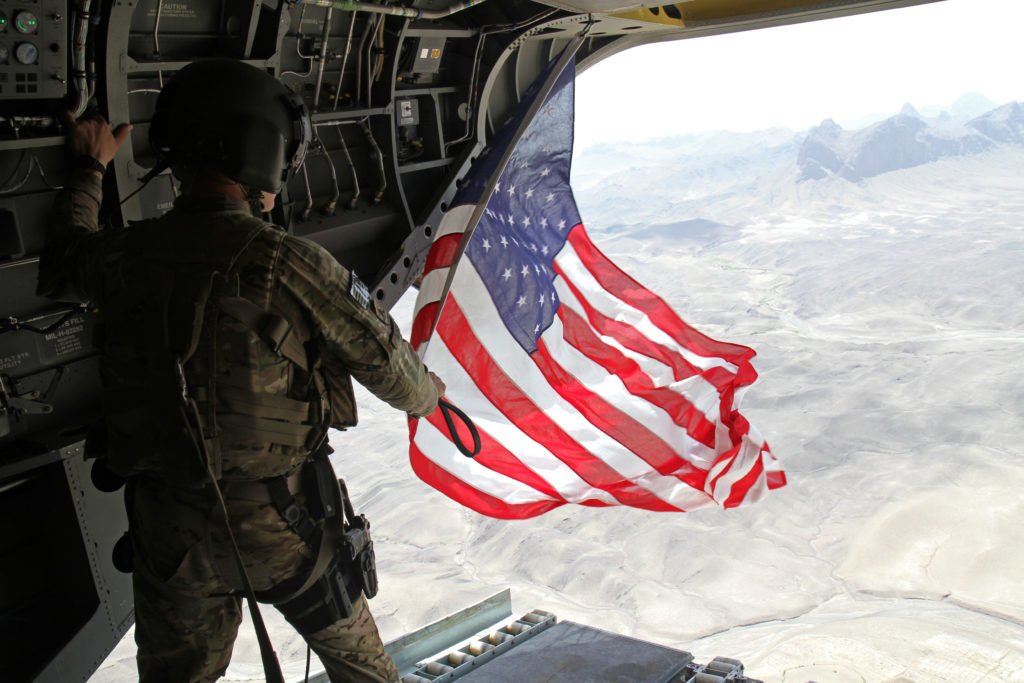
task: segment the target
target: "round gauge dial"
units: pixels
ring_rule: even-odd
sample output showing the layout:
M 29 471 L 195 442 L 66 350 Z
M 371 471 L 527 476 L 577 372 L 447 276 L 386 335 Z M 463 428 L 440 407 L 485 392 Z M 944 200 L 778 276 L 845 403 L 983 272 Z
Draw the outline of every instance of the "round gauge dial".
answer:
M 38 19 L 36 15 L 29 11 L 20 11 L 15 15 L 14 22 L 16 28 L 19 32 L 28 34 L 37 32 L 38 26 Z
M 8 63 L 9 58 L 10 54 L 9 53 L 9 49 L 5 46 L 0 46 L 0 64 L 4 64 Z
M 6 14 L 0 11 L 0 32 L 6 31 L 8 23 L 8 20 Z
M 25 65 L 31 65 L 37 62 L 39 54 L 38 48 L 34 44 L 26 42 L 18 44 L 15 48 L 15 57 L 18 62 Z

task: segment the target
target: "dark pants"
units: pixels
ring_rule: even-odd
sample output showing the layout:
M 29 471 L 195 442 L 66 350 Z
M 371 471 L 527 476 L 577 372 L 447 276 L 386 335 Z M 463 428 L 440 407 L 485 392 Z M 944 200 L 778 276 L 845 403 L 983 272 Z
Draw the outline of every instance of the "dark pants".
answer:
M 141 683 L 196 683 L 216 680 L 226 671 L 241 618 L 241 599 L 223 594 L 238 590 L 234 560 L 221 515 L 201 494 L 184 494 L 151 483 L 141 485 L 135 490 L 133 508 L 134 579 L 137 656 Z M 254 589 L 262 592 L 307 568 L 311 554 L 307 546 L 290 530 L 273 507 L 267 503 L 231 498 L 228 503 L 233 529 Z M 353 615 L 320 631 L 302 636 L 322 661 L 332 682 L 373 683 L 397 683 L 398 673 L 383 644 L 364 597 L 355 602 Z

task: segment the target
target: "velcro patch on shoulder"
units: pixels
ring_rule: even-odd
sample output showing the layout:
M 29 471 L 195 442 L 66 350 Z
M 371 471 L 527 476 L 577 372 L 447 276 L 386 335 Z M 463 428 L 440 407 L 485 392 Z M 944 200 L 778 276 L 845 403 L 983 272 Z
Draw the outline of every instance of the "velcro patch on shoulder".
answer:
M 370 308 L 371 298 L 370 292 L 366 284 L 361 281 L 354 271 L 351 274 L 351 284 L 349 292 L 351 296 L 362 308 Z

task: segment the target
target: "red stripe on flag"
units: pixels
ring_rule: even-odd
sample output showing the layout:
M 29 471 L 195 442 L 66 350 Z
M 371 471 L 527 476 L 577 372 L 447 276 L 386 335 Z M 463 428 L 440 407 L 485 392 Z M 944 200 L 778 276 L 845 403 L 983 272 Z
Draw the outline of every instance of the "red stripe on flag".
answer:
M 716 367 L 703 371 L 693 365 L 681 354 L 650 339 L 638 331 L 631 325 L 604 315 L 589 303 L 583 293 L 565 273 L 556 260 L 554 264 L 554 269 L 582 306 L 591 326 L 602 335 L 614 338 L 625 347 L 637 353 L 654 359 L 671 368 L 674 380 L 678 382 L 701 374 L 719 389 L 731 383 L 733 374 L 724 368 Z M 724 378 L 721 373 L 727 373 Z
M 756 461 L 745 475 L 732 484 L 728 498 L 723 503 L 723 507 L 728 508 L 732 508 L 737 507 L 742 504 L 752 487 L 756 485 L 764 470 L 763 452 L 759 452 Z
M 777 489 L 786 486 L 787 480 L 784 472 L 780 470 L 773 471 L 769 471 L 766 476 L 768 488 L 771 489 Z M 770 457 L 774 457 L 772 454 Z
M 631 415 L 623 412 L 596 393 L 583 386 L 570 372 L 559 365 L 551 356 L 545 341 L 541 338 L 538 342 L 538 349 L 531 357 L 553 389 L 567 402 L 572 405 L 593 425 L 646 462 L 660 474 L 666 476 L 676 476 L 695 488 L 703 489 L 704 477 L 693 469 L 692 464 L 682 458 L 664 441 Z
M 450 295 L 435 334 L 440 334 L 445 343 L 485 397 L 525 434 L 545 447 L 589 485 L 607 492 L 624 504 L 651 510 L 670 511 L 678 510 L 649 491 L 629 481 L 578 443 L 557 423 L 549 417 L 510 379 L 477 339 L 455 297 Z
M 423 273 L 424 277 L 435 270 L 450 267 L 454 264 L 458 249 L 464 233 L 460 232 L 445 235 L 435 240 L 429 250 Z M 410 342 L 417 350 L 421 344 L 427 340 L 432 332 L 440 302 L 436 301 L 424 305 L 415 311 L 412 329 L 410 336 Z
M 738 442 L 749 433 L 750 422 L 738 411 L 732 409 L 732 402 L 733 396 L 730 394 L 728 404 L 723 401 L 722 408 L 722 423 L 729 429 L 730 440 L 734 443 Z
M 475 462 L 492 470 L 514 479 L 536 490 L 545 496 L 563 503 L 567 502 L 560 493 L 545 480 L 525 465 L 513 454 L 477 425 L 477 429 L 481 442 L 481 452 L 474 458 Z M 451 434 L 440 410 L 435 410 L 426 418 L 446 439 L 451 440 Z M 455 419 L 456 430 L 463 444 L 472 444 L 472 436 L 461 420 Z M 461 454 L 457 457 L 466 457 Z
M 684 429 L 690 437 L 714 450 L 714 424 L 684 396 L 668 388 L 655 386 L 650 378 L 637 363 L 600 339 L 582 317 L 572 309 L 563 306 L 557 311 L 563 327 L 565 340 L 607 371 L 620 378 L 630 393 L 664 410 L 676 424 Z M 703 472 L 700 483 L 692 483 L 699 489 L 703 489 Z
M 445 235 L 435 240 L 430 248 L 424 269 L 424 273 L 428 273 L 437 268 L 445 268 L 449 267 L 454 263 L 458 248 L 464 233 L 459 232 Z
M 524 504 L 510 504 L 482 492 L 446 471 L 424 455 L 415 444 L 410 444 L 410 462 L 415 473 L 424 481 L 457 502 L 481 514 L 501 519 L 525 519 L 541 515 L 561 505 L 559 501 L 541 501 Z
M 606 291 L 614 292 L 616 297 L 633 307 L 647 314 L 653 323 L 683 346 L 708 357 L 719 357 L 737 366 L 747 363 L 755 354 L 752 349 L 739 345 L 717 341 L 699 332 L 682 321 L 662 299 L 641 285 L 604 256 L 589 239 L 583 226 L 579 224 L 568 233 L 568 240 L 585 266 L 595 279 Z
M 421 344 L 427 340 L 432 332 L 439 307 L 439 302 L 433 302 L 425 305 L 417 311 L 414 317 L 410 338 L 410 342 L 414 348 L 418 348 Z
M 555 269 L 565 283 L 573 292 L 586 314 L 591 328 L 601 335 L 613 338 L 626 348 L 639 354 L 656 360 L 672 369 L 674 381 L 680 381 L 699 375 L 718 390 L 719 419 L 723 411 L 731 411 L 731 401 L 724 403 L 723 392 L 732 392 L 736 382 L 734 374 L 719 365 L 703 371 L 693 366 L 679 353 L 653 341 L 638 331 L 633 326 L 605 316 L 587 302 L 582 293 L 555 263 Z M 692 437 L 709 448 L 715 449 L 715 425 L 700 411 L 695 409 L 689 424 L 685 425 Z

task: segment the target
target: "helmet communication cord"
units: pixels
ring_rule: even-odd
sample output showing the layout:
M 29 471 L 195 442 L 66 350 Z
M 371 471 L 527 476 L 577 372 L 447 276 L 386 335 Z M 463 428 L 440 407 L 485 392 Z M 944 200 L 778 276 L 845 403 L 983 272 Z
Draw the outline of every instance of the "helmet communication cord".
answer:
M 267 683 L 285 683 L 285 679 L 258 606 L 256 596 L 247 572 L 231 526 L 225 498 L 213 469 L 213 465 L 204 438 L 197 439 L 205 462 L 207 473 L 217 500 L 218 505 L 223 517 L 228 536 L 247 600 L 258 642 Z M 183 368 L 179 361 L 177 368 L 182 389 L 182 399 L 196 425 L 202 424 L 197 405 L 189 394 Z
M 246 200 L 249 206 L 251 214 L 257 218 L 263 218 L 263 192 L 258 188 L 241 186 L 246 195 Z
M 156 177 L 168 169 L 169 165 L 158 163 L 140 179 L 141 185 L 135 190 L 122 199 L 118 206 L 123 206 L 126 202 L 135 196 L 140 192 Z

